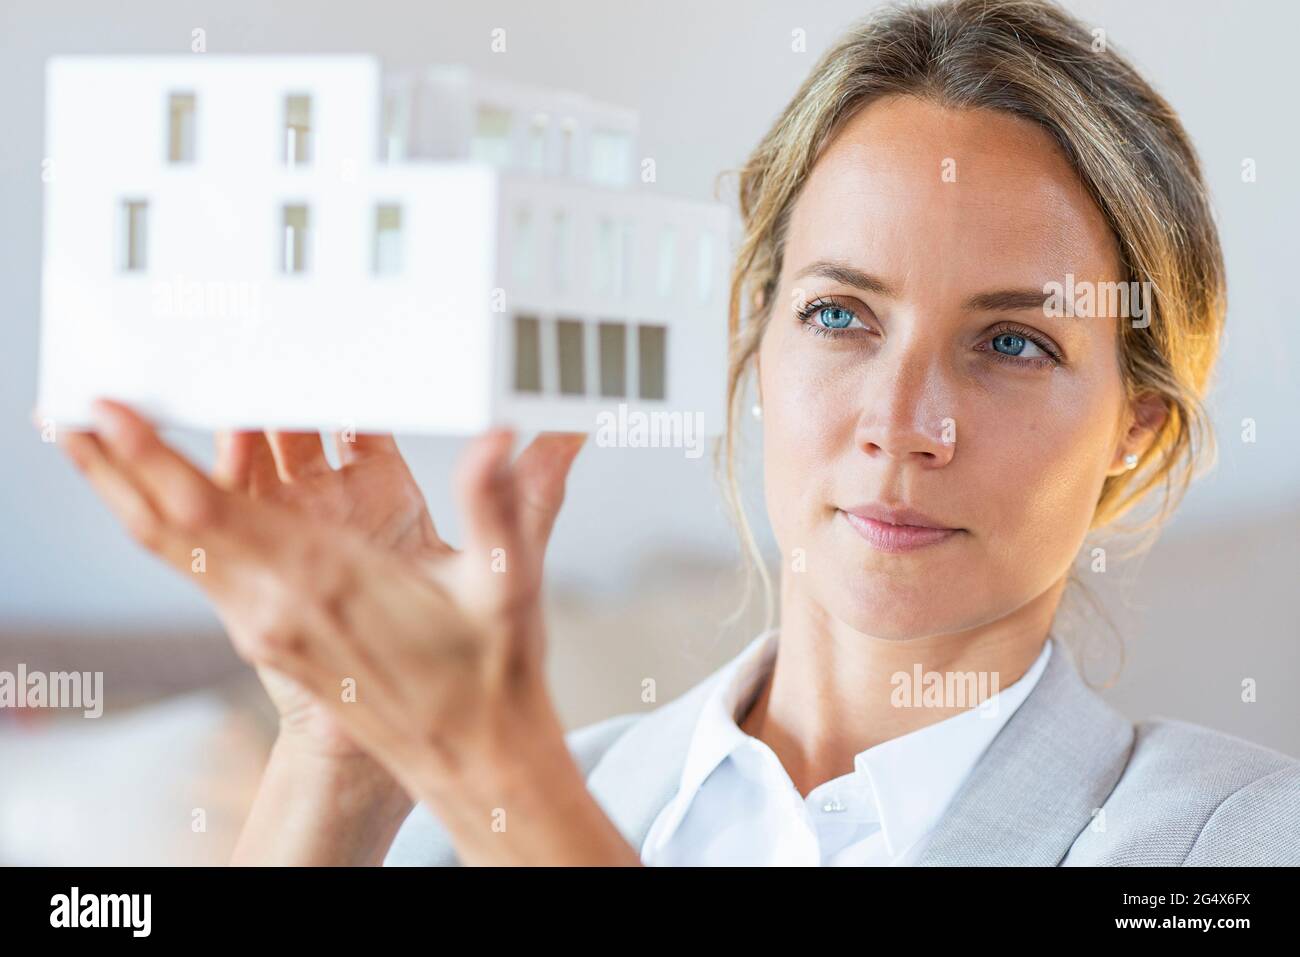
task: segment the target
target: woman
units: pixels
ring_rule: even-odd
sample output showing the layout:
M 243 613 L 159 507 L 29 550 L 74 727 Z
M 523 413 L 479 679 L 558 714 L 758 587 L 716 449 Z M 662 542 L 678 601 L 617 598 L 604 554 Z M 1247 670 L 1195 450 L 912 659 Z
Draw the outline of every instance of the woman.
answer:
M 135 536 L 209 593 L 242 656 L 257 666 L 282 715 L 281 732 L 235 857 L 238 863 L 865 864 L 1300 864 L 1300 761 L 1213 731 L 1174 721 L 1128 722 L 1088 689 L 1050 632 L 1074 559 L 1089 532 L 1108 528 L 1159 486 L 1165 520 L 1209 445 L 1203 406 L 1226 309 L 1221 252 L 1194 150 L 1170 107 L 1104 42 L 1051 4 L 1018 0 L 958 0 L 924 8 L 886 11 L 852 30 L 823 58 L 743 168 L 739 186 L 744 232 L 733 277 L 727 463 L 733 505 L 735 419 L 749 375 L 757 381 L 769 515 L 782 553 L 780 630 L 767 628 L 739 656 L 672 703 L 564 734 L 543 680 L 542 557 L 581 436 L 543 435 L 510 464 L 511 433 L 497 429 L 471 443 L 456 480 L 467 531 L 461 550 L 443 543 L 391 438 L 367 436 L 339 445 L 341 468 L 331 469 L 315 434 L 227 435 L 211 479 L 162 443 L 146 421 L 106 402 L 96 432 L 71 436 L 66 449 Z M 985 681 L 978 708 L 949 678 Z

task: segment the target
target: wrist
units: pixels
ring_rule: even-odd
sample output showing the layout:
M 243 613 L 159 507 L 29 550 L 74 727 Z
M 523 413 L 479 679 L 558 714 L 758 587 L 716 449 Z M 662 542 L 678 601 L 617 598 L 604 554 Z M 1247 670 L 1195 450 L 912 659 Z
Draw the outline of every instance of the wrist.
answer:
M 273 767 L 286 780 L 294 782 L 296 792 L 305 799 L 316 799 L 343 814 L 377 816 L 382 820 L 406 817 L 415 802 L 386 769 L 366 753 L 336 754 L 319 751 L 311 742 L 281 733 L 273 744 L 268 771 Z
M 509 790 L 535 776 L 539 766 L 554 766 L 561 761 L 570 760 L 563 726 L 543 680 L 519 681 L 491 696 L 495 703 L 482 705 L 483 719 L 424 741 L 422 751 L 411 766 L 417 773 L 407 780 L 408 790 L 421 800 L 436 801 L 443 797 L 485 791 Z
M 234 865 L 380 865 L 397 832 L 413 806 L 413 801 L 390 776 L 377 773 L 373 762 L 361 752 L 350 756 L 325 754 L 289 737 L 275 742 L 256 797 L 231 859 Z
M 480 748 L 473 760 L 457 761 L 453 772 L 431 760 L 416 789 L 417 796 L 432 809 L 448 831 L 461 861 L 469 865 L 640 865 L 639 858 L 595 800 L 569 747 L 562 724 L 543 689 L 518 696 L 509 716 L 498 723 L 489 743 Z

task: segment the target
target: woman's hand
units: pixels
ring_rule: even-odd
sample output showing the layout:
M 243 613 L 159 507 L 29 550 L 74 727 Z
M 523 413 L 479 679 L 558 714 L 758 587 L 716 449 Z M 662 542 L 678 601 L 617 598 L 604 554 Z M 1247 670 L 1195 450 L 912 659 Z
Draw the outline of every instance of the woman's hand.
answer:
M 428 801 L 448 826 L 464 860 L 590 860 L 593 853 L 632 864 L 636 858 L 586 793 L 546 690 L 543 671 L 544 629 L 541 608 L 542 557 L 580 439 L 531 447 L 516 468 L 509 464 L 512 433 L 496 429 L 474 441 L 457 470 L 456 485 L 467 532 L 463 550 L 440 547 L 428 517 L 417 509 L 415 521 L 370 522 L 368 532 L 336 520 L 347 508 L 347 496 L 314 498 L 314 507 L 286 505 L 277 494 L 253 494 L 253 487 L 270 482 L 263 450 L 244 448 L 224 456 L 218 484 L 166 445 L 146 422 L 118 404 L 100 403 L 100 434 L 76 434 L 64 441 L 69 453 L 137 540 L 197 582 L 212 599 L 242 657 L 304 688 L 345 735 L 386 767 L 410 794 Z M 525 824 L 508 840 L 503 820 L 513 807 Z
M 266 666 L 255 668 L 280 717 L 279 734 L 234 854 L 235 863 L 379 863 L 412 805 L 410 796 L 382 764 L 366 753 L 308 691 L 292 679 Z M 217 435 L 217 459 L 212 476 L 223 488 L 295 509 L 324 525 L 352 528 L 382 546 L 412 556 L 437 554 L 451 549 L 439 536 L 417 485 L 391 435 L 334 435 L 340 468 L 331 468 L 318 433 L 264 432 L 224 432 Z M 565 437 L 541 436 L 537 443 L 555 442 Z
M 340 468 L 331 467 L 318 433 L 256 432 L 224 432 L 217 436 L 217 458 L 212 477 L 224 488 L 258 499 L 286 505 L 327 526 L 348 527 L 397 553 L 415 556 L 443 554 L 451 549 L 439 536 L 420 491 L 391 435 L 334 435 Z M 295 681 L 266 667 L 258 667 L 258 675 L 280 716 L 280 739 L 276 746 L 283 751 L 299 752 L 308 758 L 336 759 L 348 763 L 351 775 L 372 773 L 381 781 L 388 775 L 361 750 L 317 701 Z M 538 442 L 555 441 L 553 436 L 542 436 Z

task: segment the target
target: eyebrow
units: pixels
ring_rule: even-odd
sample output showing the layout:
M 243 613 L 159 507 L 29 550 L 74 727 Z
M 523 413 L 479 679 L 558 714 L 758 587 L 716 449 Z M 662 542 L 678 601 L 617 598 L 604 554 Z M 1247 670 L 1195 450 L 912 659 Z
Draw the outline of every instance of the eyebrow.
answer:
M 795 279 L 815 275 L 868 292 L 890 298 L 898 298 L 898 293 L 890 284 L 870 274 L 842 262 L 831 260 L 819 260 L 805 267 L 796 274 Z M 989 291 L 971 296 L 965 303 L 965 308 L 986 311 L 1015 311 L 1029 309 L 1042 309 L 1047 298 L 1046 292 L 1030 288 Z

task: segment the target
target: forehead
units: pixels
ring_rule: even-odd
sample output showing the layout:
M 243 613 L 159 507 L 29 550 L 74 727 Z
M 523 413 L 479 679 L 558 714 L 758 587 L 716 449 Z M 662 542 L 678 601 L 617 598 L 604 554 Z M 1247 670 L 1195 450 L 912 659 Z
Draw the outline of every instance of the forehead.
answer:
M 991 110 L 953 110 L 916 97 L 892 96 L 871 103 L 850 119 L 820 155 L 793 208 L 786 240 L 785 265 L 789 269 L 817 259 L 840 259 L 897 282 L 907 294 L 923 288 L 955 292 L 997 281 L 1037 286 L 1072 272 L 1077 278 L 1121 279 L 1118 249 L 1108 225 L 1050 133 L 1030 121 Z

